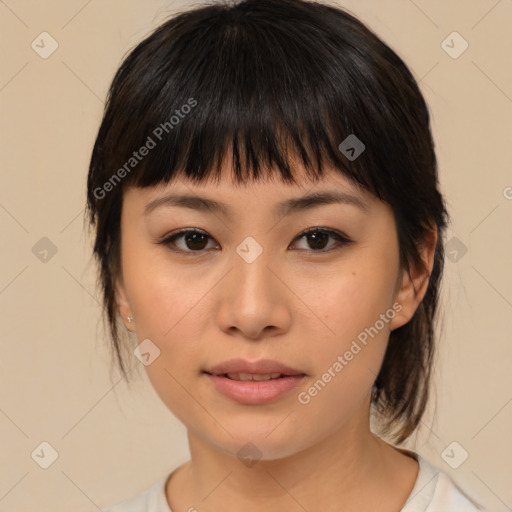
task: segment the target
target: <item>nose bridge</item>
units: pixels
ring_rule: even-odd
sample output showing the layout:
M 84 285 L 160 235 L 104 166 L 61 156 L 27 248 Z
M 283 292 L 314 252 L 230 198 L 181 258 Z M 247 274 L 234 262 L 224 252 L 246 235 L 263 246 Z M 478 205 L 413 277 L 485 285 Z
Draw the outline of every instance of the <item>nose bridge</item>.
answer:
M 265 247 L 257 241 L 255 237 L 247 237 L 237 247 L 232 259 L 231 270 L 226 277 L 228 281 L 222 292 L 218 319 L 220 327 L 227 332 L 235 329 L 248 338 L 255 339 L 260 338 L 266 327 L 274 327 L 274 333 L 282 332 L 288 329 L 291 316 L 285 302 L 286 298 L 285 288 L 278 278 L 274 275 L 277 262 L 273 261 L 275 252 Z
M 241 295 L 240 299 L 244 298 L 245 300 L 253 298 L 256 300 L 264 299 L 268 302 L 269 288 L 276 284 L 271 282 L 275 278 L 270 270 L 272 252 L 269 247 L 266 247 L 253 236 L 248 236 L 238 245 L 233 259 L 234 267 L 233 277 L 236 293 Z M 260 298 L 260 294 L 265 295 Z

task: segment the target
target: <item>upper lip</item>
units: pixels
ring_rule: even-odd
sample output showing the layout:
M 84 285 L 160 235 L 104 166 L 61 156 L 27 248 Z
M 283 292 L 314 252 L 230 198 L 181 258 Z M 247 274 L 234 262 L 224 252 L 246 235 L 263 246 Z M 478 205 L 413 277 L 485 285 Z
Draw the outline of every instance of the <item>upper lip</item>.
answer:
M 240 358 L 235 358 L 220 363 L 205 370 L 207 373 L 215 375 L 221 375 L 229 373 L 238 373 L 261 374 L 279 373 L 285 375 L 304 375 L 304 373 L 300 371 L 273 360 L 267 359 L 259 359 L 261 360 L 251 362 Z

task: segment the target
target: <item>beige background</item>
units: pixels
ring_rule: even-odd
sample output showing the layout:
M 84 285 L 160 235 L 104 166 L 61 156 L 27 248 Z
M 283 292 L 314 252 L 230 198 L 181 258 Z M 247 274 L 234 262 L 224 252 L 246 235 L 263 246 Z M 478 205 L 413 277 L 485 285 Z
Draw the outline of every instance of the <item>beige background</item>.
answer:
M 0 304 L 2 335 L 0 366 L 0 511 L 92 511 L 140 492 L 189 458 L 184 427 L 170 414 L 149 385 L 142 368 L 130 389 L 116 374 L 109 376 L 109 357 L 101 326 L 90 239 L 82 224 L 87 167 L 107 88 L 124 54 L 168 15 L 191 3 L 165 1 L 77 0 L 0 0 L 0 92 L 1 126 L 0 223 L 2 249 L 0 253 Z M 438 395 L 415 442 L 408 444 L 452 476 L 461 486 L 493 510 L 512 510 L 512 384 L 511 369 L 512 269 L 512 214 L 512 70 L 512 0 L 344 0 L 340 2 L 376 32 L 406 61 L 416 76 L 430 106 L 440 168 L 440 181 L 454 220 L 448 233 L 452 261 L 447 260 L 443 294 L 444 328 L 436 370 Z M 50 33 L 60 46 L 45 60 L 30 47 L 43 30 Z M 470 454 L 458 469 L 452 469 L 440 454 L 454 440 Z M 470 45 L 456 60 L 446 53 L 440 43 L 456 30 Z M 59 453 L 56 461 L 45 470 L 30 455 L 45 441 Z M 58 250 L 44 262 L 34 246 L 46 236 Z M 462 453 L 458 446 L 450 454 L 454 460 Z M 455 252 L 463 243 L 468 253 Z

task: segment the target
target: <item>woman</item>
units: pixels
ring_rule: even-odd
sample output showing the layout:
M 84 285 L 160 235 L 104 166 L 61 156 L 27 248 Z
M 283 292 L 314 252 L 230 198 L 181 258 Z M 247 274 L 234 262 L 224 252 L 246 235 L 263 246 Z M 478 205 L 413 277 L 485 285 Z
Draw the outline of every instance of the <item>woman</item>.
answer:
M 119 366 L 126 376 L 126 351 L 133 350 L 162 401 L 187 428 L 191 459 L 144 492 L 105 511 L 270 511 L 293 510 L 412 512 L 430 510 L 478 511 L 478 507 L 448 477 L 416 453 L 398 447 L 416 430 L 426 407 L 434 346 L 434 329 L 444 254 L 443 236 L 449 218 L 438 185 L 436 159 L 426 103 L 409 69 L 390 48 L 353 16 L 338 8 L 302 0 L 249 0 L 194 8 L 163 23 L 127 56 L 114 78 L 92 156 L 88 180 L 88 213 L 96 232 L 94 251 L 99 263 L 105 309 Z M 119 333 L 119 318 L 138 341 L 130 349 Z M 370 429 L 370 418 L 378 423 L 378 435 Z

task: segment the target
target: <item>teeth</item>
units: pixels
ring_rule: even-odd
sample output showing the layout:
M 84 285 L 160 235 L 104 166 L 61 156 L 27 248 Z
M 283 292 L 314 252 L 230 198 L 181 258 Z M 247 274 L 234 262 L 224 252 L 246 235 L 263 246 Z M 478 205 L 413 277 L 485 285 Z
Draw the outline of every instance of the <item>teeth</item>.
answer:
M 239 373 L 227 373 L 227 377 L 233 380 L 242 381 L 263 381 L 280 378 L 281 374 L 279 373 L 261 374 Z

